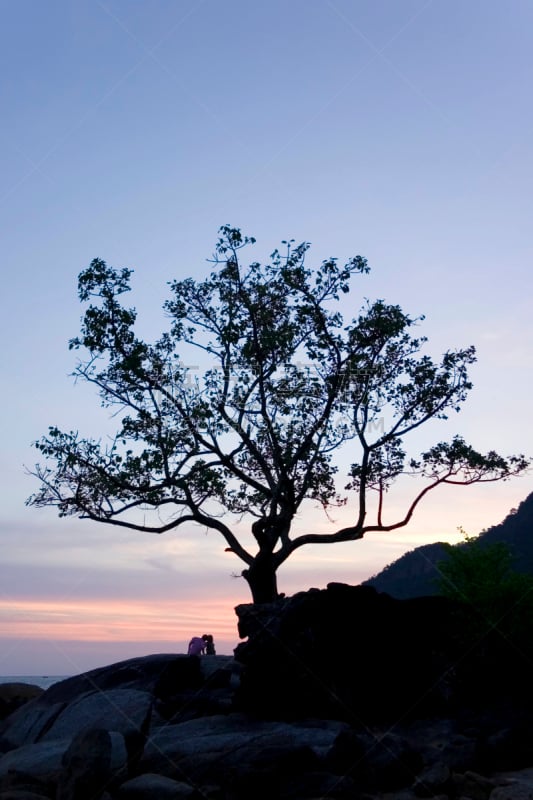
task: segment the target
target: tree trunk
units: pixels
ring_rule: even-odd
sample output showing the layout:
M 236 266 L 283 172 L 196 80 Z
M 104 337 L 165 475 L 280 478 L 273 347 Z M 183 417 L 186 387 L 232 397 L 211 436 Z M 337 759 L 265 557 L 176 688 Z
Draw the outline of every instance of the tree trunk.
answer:
M 265 603 L 274 602 L 278 597 L 276 570 L 272 553 L 267 551 L 260 551 L 249 568 L 243 570 L 242 574 L 248 582 L 252 595 L 253 603 Z

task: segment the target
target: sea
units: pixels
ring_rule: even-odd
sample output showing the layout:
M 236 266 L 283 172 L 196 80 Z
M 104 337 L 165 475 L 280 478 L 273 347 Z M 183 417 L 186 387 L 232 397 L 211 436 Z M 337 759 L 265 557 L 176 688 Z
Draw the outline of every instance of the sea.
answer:
M 36 685 L 44 689 L 47 689 L 54 684 L 71 676 L 66 675 L 60 676 L 37 675 L 27 676 L 16 675 L 14 676 L 0 676 L 0 684 L 9 683 L 23 683 Z

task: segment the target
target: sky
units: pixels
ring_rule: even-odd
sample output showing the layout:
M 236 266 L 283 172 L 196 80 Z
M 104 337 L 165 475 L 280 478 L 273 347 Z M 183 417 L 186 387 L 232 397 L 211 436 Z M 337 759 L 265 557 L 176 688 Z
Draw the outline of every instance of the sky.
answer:
M 533 110 L 531 102 L 533 6 L 529 0 L 488 3 L 483 0 L 276 0 L 261 4 L 242 0 L 1 0 L 1 126 L 0 130 L 2 251 L 1 329 L 3 389 L 0 542 L 0 675 L 70 674 L 147 652 L 184 652 L 190 636 L 213 633 L 219 652 L 231 653 L 238 641 L 234 605 L 250 600 L 239 562 L 226 552 L 219 534 L 195 527 L 162 536 L 124 531 L 24 506 L 37 484 L 24 472 L 39 456 L 31 446 L 53 424 L 91 436 L 111 430 L 113 424 L 91 387 L 73 383 L 76 356 L 67 341 L 79 332 L 82 310 L 76 294 L 77 274 L 98 256 L 113 266 L 134 268 L 130 299 L 139 311 L 139 333 L 153 339 L 166 327 L 161 308 L 171 279 L 207 276 L 219 226 L 229 223 L 258 239 L 252 259 L 264 259 L 284 238 L 313 243 L 308 262 L 364 255 L 373 271 L 357 280 L 343 311 L 355 315 L 366 297 L 397 303 L 412 316 L 426 315 L 419 332 L 429 337 L 429 353 L 475 344 L 479 360 L 471 371 L 474 388 L 461 413 L 427 430 L 429 444 L 461 433 L 476 449 L 533 455 L 530 404 L 532 389 L 532 262 Z M 533 490 L 532 474 L 509 482 L 464 488 L 443 487 L 430 495 L 405 530 L 340 546 L 303 548 L 279 571 L 280 590 L 290 593 L 336 580 L 357 584 L 418 544 L 440 540 L 459 541 L 458 525 L 472 534 L 499 522 Z M 299 530 L 335 530 L 348 517 L 310 509 L 296 521 Z M 415 488 L 409 483 L 390 493 L 389 517 L 402 516 Z

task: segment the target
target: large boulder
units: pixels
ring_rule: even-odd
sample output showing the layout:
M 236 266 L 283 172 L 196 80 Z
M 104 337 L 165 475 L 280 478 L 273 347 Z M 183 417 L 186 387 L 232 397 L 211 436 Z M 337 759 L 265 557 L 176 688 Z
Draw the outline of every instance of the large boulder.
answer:
M 81 731 L 72 741 L 62 757 L 62 772 L 59 779 L 56 797 L 60 800 L 99 800 L 109 780 L 111 769 L 111 737 L 108 731 L 101 729 L 90 729 Z
M 45 783 L 54 783 L 58 780 L 62 767 L 62 758 L 70 743 L 70 740 L 57 740 L 44 743 L 30 744 L 20 747 L 9 752 L 0 758 L 0 781 L 4 782 L 11 774 L 15 773 L 26 778 L 41 780 Z
M 19 682 L 7 682 L 0 685 L 0 720 L 4 719 L 20 707 L 30 701 L 43 694 L 43 689 L 37 685 Z
M 68 703 L 54 703 L 47 706 L 44 695 L 37 701 L 22 708 L 5 722 L 11 723 L 4 728 L 2 742 L 4 751 L 31 744 L 61 740 L 69 741 L 82 729 L 98 727 L 120 732 L 133 742 L 147 732 L 151 713 L 153 699 L 151 693 L 134 689 L 114 689 L 106 691 L 92 691 L 84 694 Z
M 242 708 L 262 714 L 291 716 L 312 715 L 356 721 L 382 721 L 406 715 L 417 716 L 442 712 L 448 703 L 450 667 L 456 660 L 451 633 L 453 621 L 450 601 L 437 597 L 398 601 L 369 587 L 329 584 L 326 590 L 313 590 L 264 606 L 237 606 L 240 636 L 250 638 L 236 649 L 236 657 L 244 666 L 239 697 Z
M 241 713 L 193 720 L 160 728 L 151 735 L 139 765 L 139 771 L 161 774 L 172 779 L 196 784 L 215 782 L 223 775 L 230 776 L 234 779 L 259 769 L 266 774 L 278 773 L 282 762 L 286 771 L 307 768 L 316 767 L 322 762 L 326 763 L 340 733 L 347 730 L 348 726 L 341 722 L 319 722 L 310 720 L 291 723 L 253 719 Z
M 160 654 L 136 658 L 93 670 L 57 683 L 13 713 L 0 724 L 0 752 L 41 741 L 74 736 L 81 728 L 89 725 L 99 727 L 104 719 L 108 730 L 117 730 L 126 734 L 142 728 L 154 703 L 164 703 L 180 692 L 190 692 L 193 696 L 206 683 L 200 659 L 183 655 Z M 216 670 L 211 662 L 209 666 L 212 674 Z M 220 667 L 223 671 L 227 666 L 225 660 Z
M 497 628 L 477 637 L 468 635 L 471 610 L 460 603 L 438 596 L 397 600 L 368 586 L 352 586 L 330 583 L 325 590 L 312 589 L 270 604 L 241 605 L 236 608 L 240 636 L 249 638 L 235 650 L 236 658 L 244 665 L 238 700 L 242 709 L 265 715 L 293 717 L 308 715 L 357 721 L 367 724 L 392 722 L 400 718 L 409 719 L 458 714 L 465 706 L 475 709 L 498 708 L 507 704 L 533 712 L 533 685 L 530 679 L 530 661 Z
M 181 720 L 211 713 L 230 713 L 236 667 L 232 658 L 223 656 L 204 658 L 164 654 L 132 659 L 85 673 L 55 684 L 44 692 L 35 693 L 35 698 L 16 711 L 0 724 L 0 782 L 0 792 L 32 791 L 40 779 L 46 789 L 63 800 L 80 799 L 85 791 L 95 798 L 109 786 L 115 788 L 135 774 L 150 731 L 176 718 Z
M 152 703 L 152 696 L 149 692 L 132 689 L 112 689 L 105 691 L 95 691 L 86 693 L 66 706 L 56 717 L 45 732 L 39 736 L 39 741 L 45 741 L 73 737 L 81 730 L 87 728 L 103 727 L 107 730 L 117 731 L 127 736 L 140 731 L 145 727 L 150 714 Z

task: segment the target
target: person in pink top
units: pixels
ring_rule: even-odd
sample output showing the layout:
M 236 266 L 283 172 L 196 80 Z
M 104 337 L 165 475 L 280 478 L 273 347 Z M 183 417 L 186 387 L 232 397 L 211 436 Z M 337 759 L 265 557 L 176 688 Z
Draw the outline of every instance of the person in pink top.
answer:
M 203 654 L 205 650 L 206 646 L 205 642 L 202 638 L 198 637 L 193 637 L 190 642 L 188 646 L 188 655 L 192 655 L 199 656 Z

